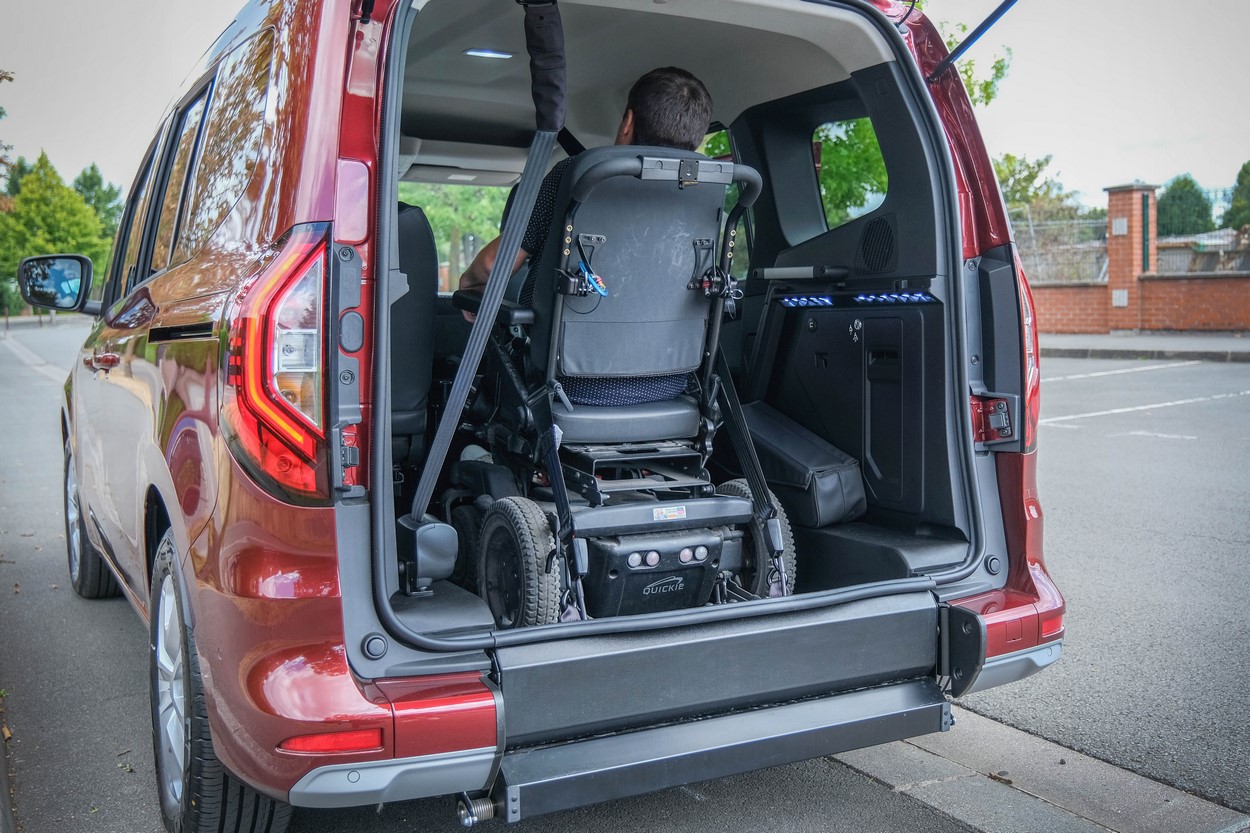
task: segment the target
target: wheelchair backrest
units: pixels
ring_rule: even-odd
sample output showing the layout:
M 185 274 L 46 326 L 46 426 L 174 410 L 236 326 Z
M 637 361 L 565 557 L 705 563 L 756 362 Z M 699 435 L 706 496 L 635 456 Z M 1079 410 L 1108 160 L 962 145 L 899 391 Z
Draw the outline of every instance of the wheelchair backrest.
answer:
M 616 146 L 587 150 L 573 159 L 559 186 L 546 245 L 531 273 L 535 322 L 530 349 L 531 367 L 546 373 L 546 379 L 617 378 L 679 374 L 697 370 L 703 361 L 711 302 L 701 290 L 687 287 L 715 264 L 727 183 L 733 179 L 733 163 L 713 161 L 693 152 L 658 147 Z

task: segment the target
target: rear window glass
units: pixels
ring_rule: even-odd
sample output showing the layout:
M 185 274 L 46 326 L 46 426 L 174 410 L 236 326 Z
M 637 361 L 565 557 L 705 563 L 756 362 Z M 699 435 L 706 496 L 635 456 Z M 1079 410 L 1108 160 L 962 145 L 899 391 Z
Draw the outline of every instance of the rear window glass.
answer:
M 251 179 L 259 160 L 264 125 L 274 39 L 271 31 L 266 30 L 233 50 L 219 67 L 209 108 L 202 150 L 195 174 L 189 215 L 183 225 L 175 259 L 184 259 L 197 251 L 221 223 L 242 194 Z
M 812 139 L 815 165 L 827 226 L 832 229 L 874 210 L 881 205 L 887 192 L 888 180 L 886 168 L 875 131 L 868 117 L 820 124 L 815 130 Z

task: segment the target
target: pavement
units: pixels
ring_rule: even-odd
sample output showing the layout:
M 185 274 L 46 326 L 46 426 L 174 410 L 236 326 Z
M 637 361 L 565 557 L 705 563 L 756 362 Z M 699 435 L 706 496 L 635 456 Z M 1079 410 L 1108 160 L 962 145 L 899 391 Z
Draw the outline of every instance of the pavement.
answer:
M 950 731 L 836 755 L 838 761 L 980 833 L 1107 833 L 1241 833 L 1250 829 L 1250 817 L 1198 797 L 955 706 L 956 726 Z
M 1236 333 L 1169 332 L 1137 332 L 1126 331 L 1107 334 L 1078 334 L 1042 333 L 1039 338 L 1042 357 L 1062 358 L 1135 359 L 1176 359 L 1221 362 L 1250 362 L 1250 332 Z

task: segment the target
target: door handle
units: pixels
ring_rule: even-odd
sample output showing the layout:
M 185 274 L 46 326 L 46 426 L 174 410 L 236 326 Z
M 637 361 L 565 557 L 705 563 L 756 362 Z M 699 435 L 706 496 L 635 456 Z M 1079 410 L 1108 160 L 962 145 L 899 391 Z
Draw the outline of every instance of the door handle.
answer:
M 121 358 L 119 354 L 108 352 L 93 355 L 90 359 L 90 365 L 93 369 L 106 371 L 120 365 Z

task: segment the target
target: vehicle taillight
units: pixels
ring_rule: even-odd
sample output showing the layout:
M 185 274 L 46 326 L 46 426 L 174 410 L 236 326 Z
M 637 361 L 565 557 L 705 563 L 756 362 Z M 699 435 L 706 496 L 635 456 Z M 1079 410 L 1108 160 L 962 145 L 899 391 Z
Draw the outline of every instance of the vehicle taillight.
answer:
M 1040 376 L 1039 357 L 1040 353 L 1034 313 L 1033 300 L 1018 252 L 1013 249 L 1014 267 L 1020 294 L 1024 355 L 1024 405 L 1023 422 L 1024 452 L 1028 453 L 1036 449 L 1040 410 Z
M 243 286 L 226 313 L 228 326 L 225 388 L 222 403 L 223 422 L 236 457 L 256 479 L 288 499 L 302 503 L 317 502 L 328 497 L 324 405 L 325 329 L 324 301 L 328 271 L 326 227 L 306 226 L 294 229 L 268 264 Z

